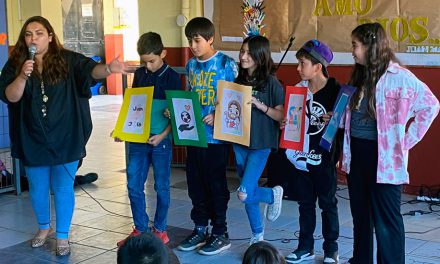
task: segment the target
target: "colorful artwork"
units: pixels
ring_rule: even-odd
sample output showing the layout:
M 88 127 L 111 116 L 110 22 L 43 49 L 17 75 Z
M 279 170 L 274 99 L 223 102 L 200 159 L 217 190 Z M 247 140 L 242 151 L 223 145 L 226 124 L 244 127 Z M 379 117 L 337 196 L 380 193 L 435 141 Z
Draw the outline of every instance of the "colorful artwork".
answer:
M 175 145 L 197 146 L 200 147 L 207 147 L 204 125 L 202 121 L 201 107 L 198 98 L 198 93 L 185 91 L 165 90 L 170 116 L 174 142 Z
M 246 32 L 242 32 L 246 36 L 260 35 L 264 36 L 265 34 L 261 32 L 266 25 L 262 24 L 265 17 L 265 12 L 262 10 L 264 9 L 263 2 L 265 0 L 243 0 L 242 10 L 243 14 L 243 21 Z
M 237 135 L 243 135 L 243 128 L 241 120 L 242 112 L 242 107 L 243 103 L 242 94 L 236 91 L 229 89 L 224 89 L 223 94 L 223 104 L 222 102 L 224 117 L 224 123 L 222 126 L 222 133 Z
M 218 104 L 216 105 L 214 127 L 214 138 L 216 139 L 223 140 L 249 146 L 250 136 L 251 103 L 250 105 L 252 88 L 253 87 L 240 85 L 235 83 L 224 81 L 218 81 L 217 87 L 217 100 Z
M 114 131 L 112 136 L 128 142 L 134 142 L 143 143 L 147 142 L 150 134 L 151 111 L 154 87 L 150 87 L 134 88 L 126 89 L 123 102 Z
M 301 115 L 304 108 L 303 101 L 304 103 L 304 95 L 299 95 L 291 94 L 289 99 L 287 115 L 287 122 L 285 128 L 284 139 L 299 142 L 301 138 L 301 126 L 303 125 Z
M 352 86 L 348 85 L 342 85 L 335 105 L 333 111 L 333 115 L 328 124 L 326 130 L 325 130 L 320 142 L 320 146 L 329 151 L 330 151 L 335 136 L 339 127 L 344 112 L 356 88 Z
M 305 109 L 307 94 L 307 87 L 294 87 L 288 86 L 286 87 L 285 104 L 285 116 L 287 120 L 284 128 L 281 135 L 280 146 L 282 148 L 298 150 L 303 150 L 304 141 L 305 125 Z

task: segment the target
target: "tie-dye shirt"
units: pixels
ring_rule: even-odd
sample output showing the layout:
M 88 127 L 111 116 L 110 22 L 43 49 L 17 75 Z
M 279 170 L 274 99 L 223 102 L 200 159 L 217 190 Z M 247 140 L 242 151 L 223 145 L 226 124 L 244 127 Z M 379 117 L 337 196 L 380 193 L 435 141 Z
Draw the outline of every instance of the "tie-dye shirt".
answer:
M 412 73 L 398 64 L 391 62 L 385 73 L 379 80 L 376 86 L 376 113 L 378 136 L 378 154 L 377 183 L 392 184 L 398 185 L 409 183 L 409 175 L 407 170 L 408 160 L 408 151 L 418 143 L 426 133 L 439 111 L 439 101 L 425 84 L 422 82 Z M 350 172 L 351 153 L 350 150 L 350 126 L 351 112 L 347 108 L 345 122 L 345 129 L 343 153 L 342 170 L 348 173 Z M 405 128 L 410 118 L 414 118 L 406 132 Z
M 217 93 L 217 80 L 223 80 L 233 82 L 238 74 L 238 68 L 236 62 L 231 58 L 220 52 L 216 52 L 211 58 L 202 61 L 194 57 L 188 61 L 186 68 L 188 75 L 187 82 L 188 80 L 188 89 L 191 91 L 198 92 L 202 111 L 202 116 L 204 117 L 211 113 L 215 112 L 215 105 Z M 205 123 L 205 131 L 207 143 L 212 143 L 217 144 L 222 142 L 213 138 L 213 126 L 207 125 Z

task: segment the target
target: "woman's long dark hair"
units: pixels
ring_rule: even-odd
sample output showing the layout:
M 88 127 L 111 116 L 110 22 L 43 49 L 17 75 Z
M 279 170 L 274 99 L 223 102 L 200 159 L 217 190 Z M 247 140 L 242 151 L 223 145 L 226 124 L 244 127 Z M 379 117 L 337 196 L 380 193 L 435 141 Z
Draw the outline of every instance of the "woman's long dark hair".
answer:
M 267 83 L 269 76 L 275 74 L 275 66 L 273 61 L 271 57 L 270 45 L 269 41 L 266 37 L 257 35 L 259 36 L 249 36 L 243 41 L 242 48 L 245 43 L 249 44 L 248 45 L 249 53 L 251 57 L 254 61 L 257 66 L 251 77 L 248 75 L 248 71 L 240 66 L 239 69 L 239 73 L 236 82 L 240 84 L 249 85 L 254 86 L 253 90 L 263 91 Z
M 368 23 L 357 26 L 352 32 L 352 37 L 362 43 L 366 48 L 365 61 L 365 65 L 355 64 L 349 83 L 357 88 L 350 102 L 350 109 L 352 110 L 357 108 L 363 95 L 368 101 L 367 108 L 367 112 L 370 117 L 375 119 L 376 117 L 375 97 L 376 85 L 380 78 L 385 72 L 391 61 L 400 63 L 391 48 L 385 31 L 380 23 Z
M 35 22 L 41 24 L 47 31 L 50 37 L 52 35 L 52 40 L 49 44 L 47 52 L 43 58 L 43 67 L 42 78 L 50 84 L 54 84 L 66 78 L 68 73 L 67 65 L 63 56 L 64 49 L 60 43 L 51 25 L 48 20 L 40 16 L 35 16 L 28 19 L 24 24 L 21 30 L 17 41 L 10 55 L 10 60 L 16 68 L 16 74 L 19 75 L 23 64 L 28 58 L 28 48 L 25 41 L 25 37 L 27 26 L 31 23 Z M 38 74 L 38 71 L 34 70 L 33 74 Z

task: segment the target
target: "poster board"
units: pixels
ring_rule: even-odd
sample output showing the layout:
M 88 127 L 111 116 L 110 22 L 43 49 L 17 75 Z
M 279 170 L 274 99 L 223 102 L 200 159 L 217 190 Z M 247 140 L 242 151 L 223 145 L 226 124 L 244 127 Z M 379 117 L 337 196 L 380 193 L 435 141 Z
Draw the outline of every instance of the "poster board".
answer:
M 348 85 L 342 85 L 339 93 L 333 110 L 333 114 L 324 132 L 319 144 L 322 147 L 328 151 L 330 151 L 333 143 L 334 138 L 340 125 L 344 112 L 349 102 L 351 97 L 354 93 L 356 89 L 355 87 Z
M 280 148 L 291 149 L 296 150 L 303 151 L 305 130 L 306 98 L 307 100 L 307 87 L 302 87 L 286 86 L 285 103 L 285 112 L 284 114 L 286 121 L 285 127 L 282 130 L 280 141 Z
M 151 112 L 154 88 L 153 85 L 149 87 L 129 88 L 125 90 L 124 98 L 118 118 L 112 136 L 128 142 L 146 143 L 148 141 L 150 132 Z
M 251 100 L 252 87 L 236 84 L 236 83 L 219 80 L 217 83 L 217 104 L 215 112 L 214 129 L 214 138 L 239 144 L 246 146 L 249 146 L 250 142 L 251 110 L 252 104 L 250 104 Z
M 194 92 L 174 90 L 165 90 L 166 98 L 170 114 L 174 144 L 179 145 L 203 147 L 207 147 L 205 131 L 205 126 L 202 120 L 201 107 L 198 98 L 198 93 Z

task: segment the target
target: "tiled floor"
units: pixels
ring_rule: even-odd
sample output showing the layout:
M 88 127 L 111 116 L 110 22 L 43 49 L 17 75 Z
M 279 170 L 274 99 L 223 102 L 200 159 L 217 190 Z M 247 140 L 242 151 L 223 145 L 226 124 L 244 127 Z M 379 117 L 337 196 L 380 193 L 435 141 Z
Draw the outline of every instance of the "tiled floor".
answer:
M 31 249 L 29 241 L 38 227 L 32 210 L 27 191 L 20 196 L 9 194 L 0 194 L 0 263 L 82 263 L 105 264 L 116 263 L 116 242 L 126 236 L 131 230 L 132 224 L 130 208 L 126 190 L 124 144 L 115 142 L 108 136 L 115 123 L 122 99 L 118 96 L 95 96 L 91 100 L 94 130 L 87 148 L 88 155 L 78 173 L 97 172 L 100 178 L 93 184 L 83 186 L 84 190 L 76 188 L 76 207 L 71 229 L 72 253 L 69 257 L 55 257 L 54 252 L 54 240 L 50 240 L 43 248 Z M 231 249 L 218 255 L 209 257 L 200 255 L 194 252 L 181 252 L 174 249 L 179 241 L 190 232 L 193 226 L 189 216 L 191 204 L 187 195 L 184 169 L 173 168 L 171 180 L 171 207 L 169 211 L 169 232 L 171 239 L 170 247 L 181 263 L 239 264 L 248 244 L 250 231 L 243 205 L 239 202 L 234 193 L 231 196 L 228 212 L 228 228 L 232 243 Z M 433 214 L 415 216 L 404 216 L 406 231 L 406 263 L 440 263 L 440 216 Z M 275 223 L 267 223 L 265 239 L 277 246 L 286 255 L 298 245 L 295 234 L 298 229 L 298 205 L 294 202 L 285 200 L 283 204 L 283 213 Z M 348 202 L 349 201 L 339 198 L 340 234 L 339 243 L 342 264 L 352 255 L 352 225 Z M 304 263 L 322 263 L 322 257 L 320 229 L 320 220 L 318 216 L 315 250 L 317 256 L 315 260 Z M 148 213 L 153 216 L 155 205 L 155 197 L 151 181 L 147 182 Z M 402 212 L 419 209 L 427 210 L 427 204 L 403 204 Z M 232 171 L 228 177 L 231 191 L 235 190 L 238 183 Z M 345 186 L 340 186 L 339 196 L 348 197 Z M 414 199 L 409 196 L 404 196 L 404 200 Z M 97 204 L 96 199 L 105 209 Z

